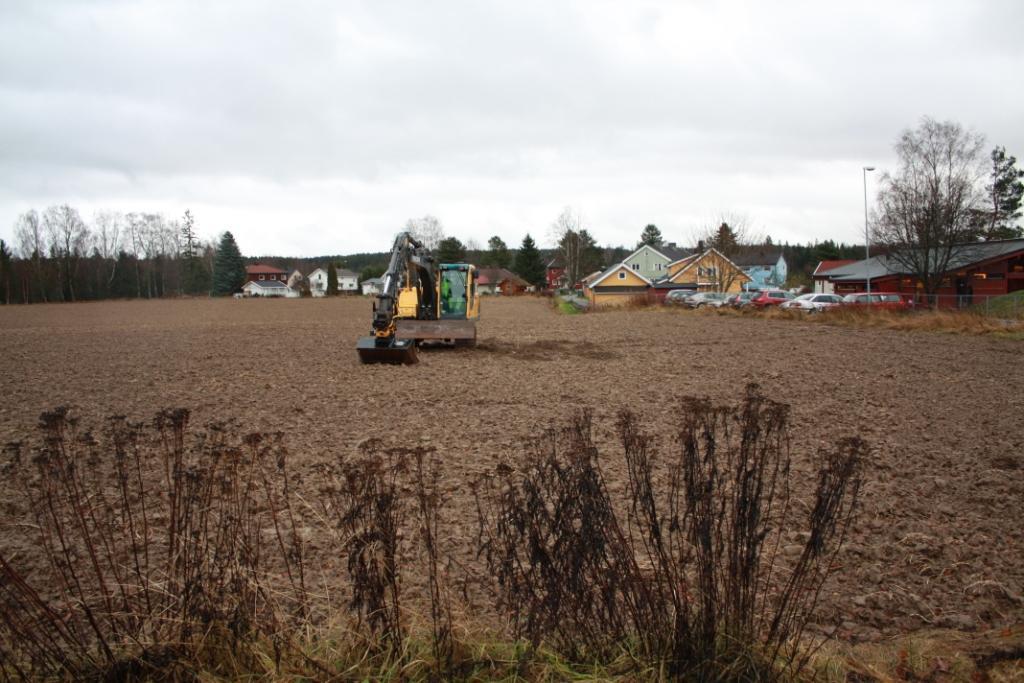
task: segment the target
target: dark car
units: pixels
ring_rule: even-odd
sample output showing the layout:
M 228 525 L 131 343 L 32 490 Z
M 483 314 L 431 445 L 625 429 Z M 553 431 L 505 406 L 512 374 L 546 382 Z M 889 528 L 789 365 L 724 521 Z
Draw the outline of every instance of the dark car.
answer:
M 729 295 L 726 301 L 726 305 L 738 308 L 749 304 L 750 300 L 756 296 L 757 292 L 746 291 L 739 293 Z

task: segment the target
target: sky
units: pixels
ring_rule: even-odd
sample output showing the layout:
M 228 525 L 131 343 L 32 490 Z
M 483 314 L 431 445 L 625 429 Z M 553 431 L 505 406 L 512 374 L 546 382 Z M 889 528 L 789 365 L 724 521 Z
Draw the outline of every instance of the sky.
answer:
M 634 246 L 645 224 L 656 223 L 666 240 L 687 244 L 723 216 L 738 218 L 776 242 L 864 241 L 864 165 L 879 169 L 866 177 L 870 202 L 880 172 L 895 169 L 894 141 L 924 116 L 957 122 L 1024 159 L 1024 88 L 1019 87 L 1024 58 L 1024 4 L 1018 0 L 805 2 L 448 1 L 90 0 L 4 0 L 0 5 L 0 237 L 13 242 L 15 221 L 25 211 L 68 202 L 89 222 L 97 210 L 161 212 L 174 219 L 190 208 L 200 235 L 210 238 L 231 229 L 245 255 L 309 256 L 386 250 L 407 219 L 434 214 L 449 234 L 482 245 L 494 234 L 515 247 L 529 231 L 543 247 L 551 244 L 551 225 L 566 206 L 579 214 L 600 244 Z

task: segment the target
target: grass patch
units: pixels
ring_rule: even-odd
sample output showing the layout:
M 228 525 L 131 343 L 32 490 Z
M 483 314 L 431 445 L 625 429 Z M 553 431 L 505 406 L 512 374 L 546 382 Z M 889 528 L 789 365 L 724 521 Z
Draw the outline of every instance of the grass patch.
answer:
M 984 303 L 975 305 L 973 309 L 982 314 L 1005 319 L 1024 319 L 1024 290 L 1020 290 L 1009 294 L 991 299 Z
M 811 668 L 818 680 L 838 683 L 851 680 L 882 681 L 942 681 L 970 683 L 977 681 L 1005 682 L 1024 681 L 1024 624 L 1004 629 L 973 634 L 954 631 L 925 631 L 880 642 L 852 645 L 835 642 L 828 644 L 817 656 Z
M 571 302 L 560 298 L 557 299 L 556 308 L 558 312 L 569 315 L 575 315 L 582 312 Z

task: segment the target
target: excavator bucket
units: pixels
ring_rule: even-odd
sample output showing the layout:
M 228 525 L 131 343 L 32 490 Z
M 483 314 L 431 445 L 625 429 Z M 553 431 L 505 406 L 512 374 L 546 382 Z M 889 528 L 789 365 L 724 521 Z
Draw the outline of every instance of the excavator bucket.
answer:
M 414 340 L 393 338 L 389 340 L 382 340 L 375 337 L 361 337 L 357 343 L 357 352 L 362 363 L 409 364 L 415 364 L 417 360 L 416 344 Z

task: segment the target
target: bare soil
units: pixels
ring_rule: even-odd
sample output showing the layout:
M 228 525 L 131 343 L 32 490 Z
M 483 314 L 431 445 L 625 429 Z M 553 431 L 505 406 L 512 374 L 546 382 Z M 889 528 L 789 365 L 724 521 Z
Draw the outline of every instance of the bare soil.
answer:
M 297 468 L 356 451 L 360 443 L 375 436 L 395 445 L 437 447 L 446 465 L 450 540 L 468 547 L 476 525 L 468 483 L 506 458 L 518 457 L 523 440 L 582 406 L 593 409 L 611 488 L 621 491 L 624 477 L 612 431 L 615 413 L 624 406 L 636 411 L 669 449 L 677 400 L 689 394 L 736 402 L 747 382 L 759 382 L 769 397 L 793 405 L 793 452 L 799 476 L 808 476 L 816 450 L 842 436 L 860 434 L 874 446 L 861 515 L 823 599 L 819 628 L 856 640 L 932 628 L 979 630 L 1024 622 L 1024 342 L 921 332 L 842 328 L 796 321 L 755 319 L 676 310 L 650 309 L 570 316 L 557 313 L 543 299 L 486 299 L 476 349 L 426 349 L 415 366 L 361 366 L 353 345 L 370 327 L 370 302 L 356 297 L 328 300 L 195 300 L 0 307 L 0 443 L 32 438 L 39 414 L 58 405 L 73 405 L 88 423 L 116 413 L 146 421 L 162 407 L 189 407 L 195 424 L 234 418 L 249 430 L 284 431 Z M 21 546 L 16 525 L 3 524 L 0 550 Z M 18 507 L 6 490 L 2 517 L 13 521 Z M 473 570 L 473 554 L 465 551 L 461 560 Z

